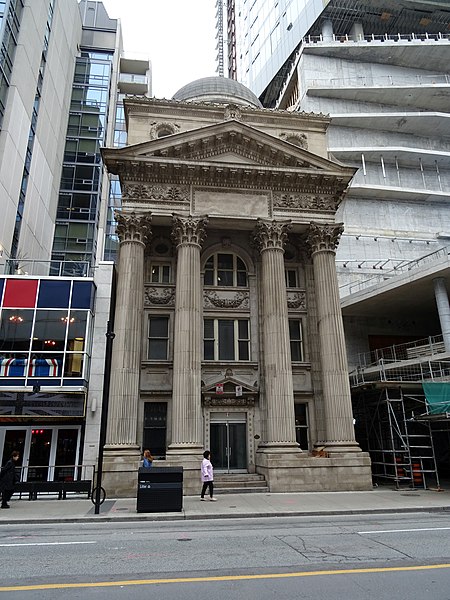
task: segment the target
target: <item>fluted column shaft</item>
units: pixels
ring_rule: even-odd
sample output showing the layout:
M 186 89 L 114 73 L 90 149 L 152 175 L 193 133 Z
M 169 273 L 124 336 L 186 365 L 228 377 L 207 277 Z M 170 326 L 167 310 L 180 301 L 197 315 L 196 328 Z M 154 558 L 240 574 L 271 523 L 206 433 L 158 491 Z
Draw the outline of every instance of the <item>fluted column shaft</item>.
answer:
M 110 447 L 135 447 L 137 442 L 136 430 L 141 358 L 144 285 L 144 253 L 145 243 L 150 232 L 150 216 L 128 215 L 123 213 L 117 215 L 118 223 L 117 231 L 120 242 L 116 296 L 116 306 L 114 326 L 115 334 L 111 363 L 111 376 L 106 445 Z
M 200 263 L 201 244 L 204 238 L 207 221 L 205 218 L 185 218 L 174 216 L 172 237 L 177 244 L 177 266 L 174 335 L 173 366 L 172 437 L 171 450 L 197 448 L 202 445 L 201 379 L 202 337 L 202 303 Z
M 328 451 L 358 451 L 359 447 L 355 440 L 345 341 L 335 262 L 335 251 L 344 226 L 340 224 L 326 225 L 311 223 L 308 236 L 312 256 L 318 319 L 323 394 L 325 413 L 326 446 Z
M 441 328 L 444 343 L 445 351 L 450 353 L 450 309 L 445 278 L 441 277 L 433 279 L 435 297 Z
M 283 246 L 289 227 L 288 223 L 261 221 L 257 225 L 255 237 L 261 253 L 262 268 L 261 279 L 262 301 L 262 327 L 264 351 L 263 356 L 263 368 L 266 415 L 266 439 L 264 445 L 283 447 L 289 446 L 297 448 L 295 429 L 295 421 L 292 374 L 286 291 L 284 271 L 284 253 Z

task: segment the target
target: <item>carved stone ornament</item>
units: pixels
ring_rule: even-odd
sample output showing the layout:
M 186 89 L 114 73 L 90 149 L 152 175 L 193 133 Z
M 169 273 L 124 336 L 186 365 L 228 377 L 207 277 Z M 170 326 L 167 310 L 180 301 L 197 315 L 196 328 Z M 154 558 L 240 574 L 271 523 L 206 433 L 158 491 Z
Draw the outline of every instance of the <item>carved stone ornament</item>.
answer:
M 338 245 L 340 237 L 344 231 L 344 227 L 342 223 L 334 224 L 322 224 L 311 222 L 307 235 L 307 241 L 312 253 L 320 251 L 328 251 L 335 252 Z
M 242 112 L 240 108 L 236 105 L 234 104 L 230 104 L 225 107 L 224 116 L 224 120 L 232 120 L 230 119 L 238 120 L 242 120 Z
M 289 309 L 295 309 L 306 310 L 306 296 L 305 292 L 289 292 L 289 289 L 287 292 L 287 304 Z
M 272 221 L 258 220 L 254 234 L 254 241 L 260 252 L 271 249 L 283 250 L 284 244 L 287 238 L 288 232 L 292 227 L 290 221 Z
M 314 210 L 331 211 L 335 212 L 339 204 L 339 199 L 335 196 L 324 196 L 301 194 L 296 194 L 276 193 L 273 194 L 273 204 L 274 208 L 301 210 Z
M 151 239 L 151 214 L 142 214 L 117 212 L 116 216 L 117 223 L 116 232 L 119 238 L 120 243 L 133 241 L 145 244 Z
M 155 139 L 167 136 L 167 135 L 171 135 L 175 133 L 179 130 L 179 125 L 174 124 L 170 122 L 160 122 L 158 123 L 152 123 L 150 130 L 150 139 Z
M 282 132 L 279 137 L 284 140 L 303 149 L 308 150 L 308 145 L 307 137 L 304 133 L 297 134 L 299 133 L 286 133 Z
M 231 297 L 225 297 L 226 292 L 218 292 L 214 290 L 204 290 L 204 308 L 223 308 L 227 309 L 234 308 L 232 309 L 238 308 L 249 309 L 249 293 L 242 291 L 237 292 Z
M 176 245 L 187 244 L 193 244 L 201 246 L 206 236 L 206 227 L 208 223 L 208 219 L 205 217 L 195 217 L 191 216 L 187 217 L 182 217 L 175 215 L 173 216 L 172 239 Z
M 124 199 L 133 200 L 142 200 L 154 202 L 171 203 L 189 203 L 189 186 L 154 185 L 134 184 L 125 183 L 122 187 L 122 194 Z
M 150 286 L 146 286 L 144 292 L 144 302 L 146 306 L 156 305 L 161 306 L 161 305 L 168 306 L 174 306 L 175 302 L 175 290 L 173 287 L 169 288 L 163 288 Z
M 240 398 L 230 397 L 222 397 L 218 398 L 206 397 L 204 399 L 204 406 L 208 407 L 229 406 L 244 406 L 251 407 L 255 406 L 255 397 L 244 397 Z

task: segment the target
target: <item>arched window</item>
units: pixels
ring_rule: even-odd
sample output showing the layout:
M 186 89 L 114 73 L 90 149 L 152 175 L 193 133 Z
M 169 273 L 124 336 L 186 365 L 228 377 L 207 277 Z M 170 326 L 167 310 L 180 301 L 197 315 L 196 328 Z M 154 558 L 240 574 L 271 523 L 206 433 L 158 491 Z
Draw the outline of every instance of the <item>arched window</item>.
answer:
M 236 254 L 230 253 L 216 253 L 209 257 L 205 264 L 204 285 L 217 286 L 240 287 L 247 287 L 247 269 L 245 263 Z

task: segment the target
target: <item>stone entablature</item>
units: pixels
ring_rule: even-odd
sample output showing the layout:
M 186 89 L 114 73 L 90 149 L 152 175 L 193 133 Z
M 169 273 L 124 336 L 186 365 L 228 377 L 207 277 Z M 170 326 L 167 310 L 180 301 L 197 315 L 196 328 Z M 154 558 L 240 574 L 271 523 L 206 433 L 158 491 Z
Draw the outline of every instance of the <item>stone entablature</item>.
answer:
M 294 212 L 306 210 L 329 211 L 334 213 L 337 209 L 342 198 L 333 194 L 328 195 L 298 194 L 275 192 L 273 195 L 273 204 L 274 210 L 280 210 L 288 212 Z
M 190 190 L 189 186 L 157 185 L 138 183 L 125 183 L 122 187 L 122 198 L 125 203 L 129 200 L 137 200 L 152 203 L 160 203 L 172 205 L 177 204 L 183 205 L 190 202 Z

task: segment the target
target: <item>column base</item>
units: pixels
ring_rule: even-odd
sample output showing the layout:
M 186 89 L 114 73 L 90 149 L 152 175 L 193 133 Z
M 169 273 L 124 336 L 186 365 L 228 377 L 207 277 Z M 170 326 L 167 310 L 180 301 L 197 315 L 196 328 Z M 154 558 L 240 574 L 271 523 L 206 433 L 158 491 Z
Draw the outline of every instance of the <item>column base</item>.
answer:
M 329 454 L 344 453 L 342 454 L 351 453 L 358 453 L 362 451 L 359 445 L 356 441 L 325 441 L 319 446 L 323 447 L 324 451 Z
M 166 459 L 164 462 L 166 466 L 183 466 L 183 495 L 200 495 L 201 487 L 201 474 L 200 470 L 203 457 L 204 447 L 199 445 L 171 444 L 166 454 Z
M 265 476 L 270 492 L 274 493 L 283 492 L 318 491 L 357 491 L 373 489 L 370 456 L 363 451 L 348 453 L 333 454 L 328 457 L 311 457 L 305 452 L 301 453 L 287 452 L 272 452 L 266 449 L 256 451 L 256 472 Z
M 137 493 L 137 478 L 141 455 L 139 446 L 106 446 L 104 450 L 102 486 L 106 492 L 107 498 L 136 497 Z

